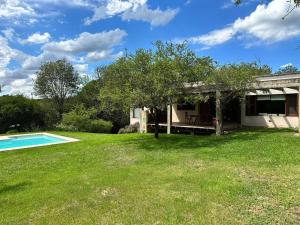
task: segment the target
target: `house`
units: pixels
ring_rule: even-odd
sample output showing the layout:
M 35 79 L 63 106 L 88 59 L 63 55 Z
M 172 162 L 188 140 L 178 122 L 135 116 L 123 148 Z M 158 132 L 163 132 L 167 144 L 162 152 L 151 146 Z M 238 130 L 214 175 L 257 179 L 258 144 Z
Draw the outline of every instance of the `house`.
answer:
M 239 99 L 233 99 L 225 105 L 223 116 L 225 129 L 231 129 L 238 126 L 246 126 L 276 128 L 299 128 L 300 118 L 299 110 L 300 88 L 300 74 L 286 74 L 284 75 L 272 75 L 260 77 L 252 84 L 242 101 Z M 173 130 L 215 130 L 214 119 L 216 114 L 215 99 L 211 97 L 209 100 L 195 103 L 179 102 L 168 107 L 167 112 L 161 112 L 160 125 L 161 128 L 167 128 L 169 134 Z M 148 128 L 154 125 L 150 113 L 145 109 L 132 109 L 130 116 L 130 123 L 133 124 L 139 122 L 143 127 L 142 131 L 147 131 Z M 202 85 L 196 85 L 188 88 L 191 93 L 216 92 L 212 90 Z

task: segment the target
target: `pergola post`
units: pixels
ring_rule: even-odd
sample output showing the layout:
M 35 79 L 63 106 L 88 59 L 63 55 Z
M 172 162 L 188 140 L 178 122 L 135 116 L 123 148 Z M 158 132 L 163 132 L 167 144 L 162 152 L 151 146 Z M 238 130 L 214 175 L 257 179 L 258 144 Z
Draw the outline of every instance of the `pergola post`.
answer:
M 221 136 L 223 133 L 223 120 L 222 109 L 221 96 L 221 92 L 222 91 L 218 90 L 216 92 L 216 134 L 217 136 Z
M 244 121 L 246 113 L 246 95 L 243 95 L 242 99 L 241 97 L 240 106 L 240 114 L 241 112 L 240 119 L 240 127 L 243 127 L 243 125 L 245 121 Z
M 171 134 L 172 120 L 172 104 L 168 104 L 167 107 L 167 134 Z

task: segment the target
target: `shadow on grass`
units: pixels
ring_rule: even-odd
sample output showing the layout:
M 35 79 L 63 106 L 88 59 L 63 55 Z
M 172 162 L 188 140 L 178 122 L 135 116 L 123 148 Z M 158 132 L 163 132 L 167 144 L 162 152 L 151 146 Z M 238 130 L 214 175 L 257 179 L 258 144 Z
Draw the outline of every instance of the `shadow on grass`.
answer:
M 154 151 L 158 150 L 163 151 L 176 151 L 193 149 L 198 148 L 217 148 L 225 144 L 236 143 L 240 143 L 252 141 L 260 139 L 267 135 L 277 134 L 285 132 L 294 132 L 290 129 L 260 129 L 249 128 L 230 133 L 220 137 L 217 137 L 213 135 L 209 136 L 203 136 L 181 135 L 169 135 L 161 134 L 159 139 L 155 139 L 152 135 L 144 136 L 143 135 L 143 139 L 139 139 L 126 142 L 129 144 L 137 144 L 141 148 L 150 151 Z
M 0 189 L 0 194 L 4 194 L 8 192 L 15 192 L 24 190 L 26 187 L 30 185 L 30 183 L 28 182 L 21 182 L 16 184 L 10 185 L 6 185 L 2 186 L 1 184 Z

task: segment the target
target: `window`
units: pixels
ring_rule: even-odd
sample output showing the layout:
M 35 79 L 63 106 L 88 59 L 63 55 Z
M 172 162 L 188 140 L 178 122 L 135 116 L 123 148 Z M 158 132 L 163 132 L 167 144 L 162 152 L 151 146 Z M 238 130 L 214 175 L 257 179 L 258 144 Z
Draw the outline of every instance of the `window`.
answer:
M 191 102 L 185 102 L 183 101 L 177 104 L 177 110 L 195 110 L 196 108 L 195 104 Z
M 297 116 L 298 114 L 298 95 L 296 94 L 291 94 L 287 95 L 275 95 L 253 96 L 247 96 L 246 99 L 246 116 L 265 115 L 276 115 Z
M 286 100 L 285 95 L 270 95 L 272 96 L 266 95 L 268 96 L 257 96 L 256 106 L 258 115 L 270 114 L 279 115 L 285 115 L 286 113 L 286 106 L 285 104 Z
M 297 95 L 293 96 L 294 95 L 263 95 L 259 96 L 247 96 L 246 101 L 246 116 L 265 115 L 295 115 L 297 112 Z
M 134 109 L 133 110 L 133 118 L 135 118 L 139 119 L 140 118 L 141 108 L 136 108 Z
M 286 114 L 289 116 L 297 116 L 298 114 L 298 96 L 297 94 L 293 94 L 291 95 L 286 95 L 287 104 L 286 108 L 287 112 Z

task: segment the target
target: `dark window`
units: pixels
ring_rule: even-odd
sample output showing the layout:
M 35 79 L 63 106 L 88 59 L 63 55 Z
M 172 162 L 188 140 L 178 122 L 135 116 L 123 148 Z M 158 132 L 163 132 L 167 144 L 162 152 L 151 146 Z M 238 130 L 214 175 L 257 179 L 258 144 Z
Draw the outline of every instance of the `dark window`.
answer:
M 190 102 L 181 102 L 177 104 L 177 110 L 195 110 L 196 108 L 195 104 Z
M 297 97 L 293 96 L 293 97 L 282 95 L 266 95 L 262 96 L 247 96 L 246 99 L 246 116 L 262 115 L 266 114 L 281 115 L 295 115 L 295 111 L 297 114 Z
M 286 103 L 285 96 L 283 95 L 273 95 L 271 96 L 257 96 L 256 106 L 258 115 L 265 114 L 272 114 L 279 115 L 286 114 L 285 109 L 285 101 Z
M 294 116 L 298 115 L 298 96 L 297 94 L 293 94 L 291 95 L 286 95 L 287 105 L 287 115 L 290 116 Z
M 141 109 L 140 108 L 137 108 L 133 109 L 133 118 L 135 118 L 139 119 L 140 117 Z

